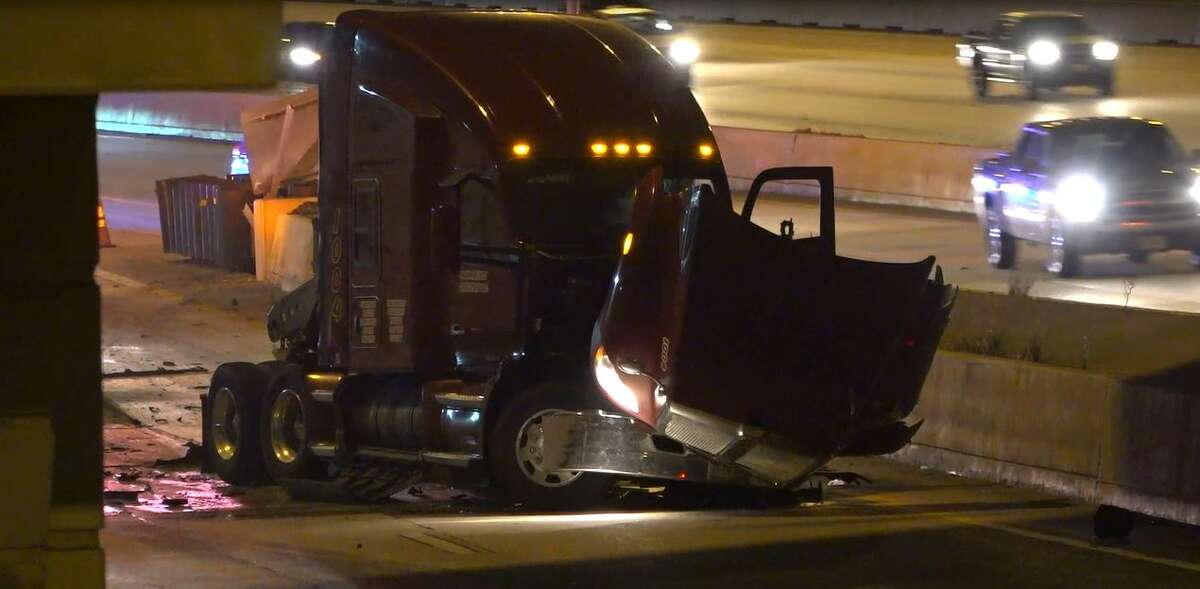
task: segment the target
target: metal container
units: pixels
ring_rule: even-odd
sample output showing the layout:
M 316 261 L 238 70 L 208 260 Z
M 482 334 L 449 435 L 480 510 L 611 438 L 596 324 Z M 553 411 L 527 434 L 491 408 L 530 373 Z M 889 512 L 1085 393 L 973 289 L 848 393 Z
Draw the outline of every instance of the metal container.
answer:
M 156 186 L 164 253 L 174 253 L 233 272 L 254 273 L 253 230 L 242 209 L 254 198 L 249 183 L 210 176 L 193 176 L 158 180 Z

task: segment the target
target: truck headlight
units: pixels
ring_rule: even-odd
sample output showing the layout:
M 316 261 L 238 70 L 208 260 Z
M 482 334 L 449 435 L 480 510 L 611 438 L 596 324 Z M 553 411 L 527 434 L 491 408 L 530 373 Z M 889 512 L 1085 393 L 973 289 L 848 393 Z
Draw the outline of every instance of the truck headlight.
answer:
M 321 55 L 309 48 L 301 46 L 290 49 L 289 58 L 292 63 L 298 66 L 305 67 L 311 66 L 321 59 Z
M 689 65 L 696 61 L 700 55 L 700 47 L 694 40 L 684 38 L 674 40 L 670 45 L 668 52 L 671 60 L 680 65 Z
M 1097 219 L 1104 208 L 1107 197 L 1106 190 L 1102 183 L 1093 177 L 1085 174 L 1077 174 L 1066 178 L 1059 184 L 1053 200 L 1055 209 L 1065 220 L 1073 222 L 1089 222 Z
M 1106 40 L 1097 42 L 1092 45 L 1092 54 L 1095 59 L 1103 61 L 1111 61 L 1116 59 L 1119 53 L 1119 46 L 1115 43 Z
M 1061 57 L 1061 51 L 1059 47 L 1056 43 L 1045 40 L 1034 41 L 1029 47 L 1027 54 L 1030 61 L 1037 65 L 1046 66 L 1051 65 L 1059 61 Z
M 607 354 L 603 346 L 599 346 L 596 351 L 594 361 L 594 370 L 597 383 L 613 403 L 630 414 L 636 416 L 640 411 L 639 395 L 630 387 Z

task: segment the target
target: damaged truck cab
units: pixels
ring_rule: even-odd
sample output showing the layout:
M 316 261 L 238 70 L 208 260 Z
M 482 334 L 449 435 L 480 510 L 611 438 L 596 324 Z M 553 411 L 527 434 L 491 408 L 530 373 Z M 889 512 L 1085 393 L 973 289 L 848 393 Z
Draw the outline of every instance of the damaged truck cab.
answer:
M 586 506 L 602 499 L 616 476 L 793 487 L 834 454 L 890 452 L 912 434 L 902 420 L 912 409 L 949 309 L 948 288 L 929 277 L 933 259 L 905 266 L 842 259 L 834 255 L 831 176 L 822 193 L 823 235 L 809 240 L 780 237 L 748 222 L 759 185 L 737 215 L 712 132 L 689 90 L 654 47 L 621 26 L 599 20 L 546 14 L 454 10 L 393 13 L 348 11 L 336 23 L 320 84 L 320 177 L 316 280 L 289 294 L 268 317 L 268 332 L 280 347 L 276 362 L 222 364 L 203 400 L 205 445 L 210 468 L 235 484 L 272 480 L 292 490 L 324 484 L 348 497 L 371 500 L 388 496 L 438 466 L 487 478 L 517 500 L 546 507 Z

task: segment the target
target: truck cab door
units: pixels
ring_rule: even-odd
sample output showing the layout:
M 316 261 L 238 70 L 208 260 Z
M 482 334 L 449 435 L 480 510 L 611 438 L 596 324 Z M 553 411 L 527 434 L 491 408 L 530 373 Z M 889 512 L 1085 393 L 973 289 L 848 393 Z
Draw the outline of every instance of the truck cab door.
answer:
M 359 372 L 449 371 L 450 364 L 445 324 L 447 311 L 446 294 L 450 269 L 437 267 L 433 259 L 433 212 L 443 198 L 437 183 L 444 165 L 445 139 L 444 122 L 436 112 L 406 103 L 403 96 L 390 96 L 385 85 L 357 79 L 352 91 L 349 127 L 348 184 L 344 206 L 336 207 L 331 221 L 344 227 L 343 235 L 333 235 L 328 245 L 331 289 L 345 292 L 343 301 L 332 300 L 334 323 L 340 316 L 344 322 L 343 332 L 348 369 Z
M 1041 197 L 1046 178 L 1046 162 L 1049 143 L 1047 135 L 1036 129 L 1025 129 L 1000 186 L 1001 197 L 1001 212 L 1004 216 L 1009 232 L 1023 239 L 1032 240 L 1037 239 L 1045 225 L 1046 209 Z

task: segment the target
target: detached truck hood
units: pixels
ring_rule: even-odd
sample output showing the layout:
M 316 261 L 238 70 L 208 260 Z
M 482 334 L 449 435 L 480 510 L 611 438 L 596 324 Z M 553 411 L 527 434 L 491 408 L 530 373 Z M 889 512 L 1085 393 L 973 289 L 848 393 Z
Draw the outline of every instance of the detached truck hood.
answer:
M 593 338 L 597 380 L 615 404 L 657 431 L 717 460 L 738 465 L 776 485 L 794 485 L 836 454 L 883 454 L 900 448 L 916 430 L 901 421 L 913 410 L 952 305 L 952 289 L 942 282 L 940 268 L 932 278 L 933 257 L 909 264 L 878 263 L 837 256 L 834 252 L 832 171 L 828 167 L 766 170 L 752 188 L 742 215 L 732 210 L 730 198 L 702 185 L 669 193 L 652 177 L 638 190 L 630 235 Z M 820 237 L 790 240 L 759 227 L 748 220 L 758 190 L 768 179 L 817 178 L 822 184 L 822 228 Z

